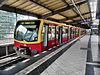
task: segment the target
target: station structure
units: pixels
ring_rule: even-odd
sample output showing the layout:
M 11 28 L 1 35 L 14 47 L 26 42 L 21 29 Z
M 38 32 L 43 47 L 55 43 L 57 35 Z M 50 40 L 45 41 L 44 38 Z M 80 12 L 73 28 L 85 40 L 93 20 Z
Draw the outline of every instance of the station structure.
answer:
M 0 0 L 0 75 L 100 75 L 100 25 L 100 20 L 99 22 L 100 16 L 100 7 L 99 9 L 100 4 L 99 0 Z M 49 31 L 54 27 L 55 27 L 55 35 L 56 39 L 58 39 L 58 45 L 56 42 L 54 46 L 35 55 L 30 56 L 32 57 L 26 58 L 20 57 L 17 53 L 15 49 L 16 44 L 15 40 L 15 36 L 18 26 L 17 27 L 18 23 L 20 28 L 23 24 L 30 24 L 23 21 L 25 21 L 29 22 L 30 21 L 39 21 L 41 20 L 41 28 L 42 26 L 42 22 L 43 22 L 49 26 L 49 22 L 51 25 L 51 29 L 49 28 L 48 30 L 47 39 L 44 39 L 49 41 Z M 60 38 L 64 36 L 67 35 L 67 41 L 62 42 Z M 65 26 L 66 27 L 70 28 L 69 29 L 65 28 L 66 30 L 66 35 L 63 30 Z M 71 31 L 71 27 L 77 28 L 73 31 L 74 32 Z M 30 38 L 29 40 L 24 39 L 24 41 L 30 42 Z M 24 47 L 28 44 L 23 44 Z M 41 34 L 37 35 L 42 36 L 42 31 Z M 62 28 L 59 27 L 63 24 Z M 25 28 L 21 29 L 25 31 Z M 39 37 L 35 39 L 35 40 L 39 39 Z M 57 23 L 58 25 L 58 31 L 57 28 Z M 80 28 L 78 32 L 77 29 Z M 23 39 L 22 39 L 18 41 L 22 41 Z M 46 35 L 46 32 L 43 34 Z M 72 36 L 73 33 L 73 38 Z M 23 36 L 25 37 L 26 35 Z M 46 29 L 46 25 L 45 26 Z M 40 32 L 40 28 L 39 31 Z

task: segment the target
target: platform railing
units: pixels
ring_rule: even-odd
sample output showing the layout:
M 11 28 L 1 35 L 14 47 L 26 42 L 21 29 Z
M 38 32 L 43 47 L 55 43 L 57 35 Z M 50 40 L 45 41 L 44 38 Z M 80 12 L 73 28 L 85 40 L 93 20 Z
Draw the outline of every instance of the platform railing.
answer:
M 7 45 L 1 45 L 0 48 L 0 58 L 2 58 L 13 55 L 14 54 L 16 54 L 14 49 L 13 48 L 13 44 L 9 44 Z
M 13 55 L 14 54 L 16 54 L 14 48 L 13 50 L 14 42 L 13 44 L 13 39 L 2 39 L 4 40 L 0 40 L 0 58 L 2 58 Z M 9 42 L 10 42 L 10 43 L 9 44 Z

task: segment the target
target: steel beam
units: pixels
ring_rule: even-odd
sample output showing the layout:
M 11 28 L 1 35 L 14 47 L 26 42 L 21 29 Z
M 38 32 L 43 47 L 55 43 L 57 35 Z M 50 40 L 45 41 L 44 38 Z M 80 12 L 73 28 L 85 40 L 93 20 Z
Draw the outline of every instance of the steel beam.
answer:
M 53 13 L 54 11 L 53 10 L 49 8 L 44 5 L 43 5 L 35 0 L 29 0 L 36 4 L 47 9 Z M 66 19 L 69 18 L 59 13 L 58 14 L 66 18 Z M 48 17 L 41 17 L 45 19 Z
M 42 7 L 44 7 L 44 8 L 49 10 L 53 12 L 53 11 L 44 5 L 43 5 L 39 3 L 35 0 L 36 1 L 32 0 L 29 0 L 32 2 Z
M 0 0 L 0 7 L 3 6 L 6 1 L 7 0 Z
M 67 4 L 65 5 L 71 6 L 65 1 L 67 0 L 61 0 L 65 3 Z M 72 7 L 72 10 L 78 15 L 80 13 L 76 12 Z
M 89 0 L 88 0 L 87 4 L 88 3 L 89 10 L 91 13 L 91 10 Z M 92 14 L 90 13 L 91 18 L 92 16 Z M 92 17 L 91 20 L 92 22 Z
M 52 13 L 52 12 L 42 16 L 45 17 L 43 18 L 50 16 L 57 14 L 61 12 L 66 11 L 75 7 L 72 5 L 69 6 L 64 6 L 63 8 L 56 10 Z M 88 1 L 83 1 L 79 3 L 76 3 L 76 5 L 80 5 L 86 3 Z
M 81 21 L 81 19 L 79 20 L 74 20 L 72 21 L 77 22 Z M 72 23 L 74 22 L 70 22 L 68 23 Z M 89 20 L 91 17 L 88 18 Z M 84 19 L 88 19 L 86 18 L 84 18 Z M 66 23 L 67 23 L 67 22 L 66 21 Z
M 0 10 L 9 11 L 7 12 L 12 12 L 25 15 L 30 15 L 31 16 L 38 17 L 38 18 L 42 16 L 35 13 L 33 13 L 23 10 L 13 7 L 11 7 L 7 5 L 2 5 L 4 6 L 0 7 Z
M 61 21 L 53 18 L 47 18 L 47 20 L 56 21 L 56 22 L 60 22 Z
M 80 15 L 76 15 L 78 16 L 69 17 L 71 18 L 67 19 L 68 20 L 72 20 L 74 18 L 80 17 Z M 83 16 L 92 12 L 88 12 L 86 13 L 81 14 L 83 15 Z M 62 19 L 62 21 L 67 21 L 64 19 Z
M 98 41 L 99 51 L 100 49 L 100 20 L 99 18 L 99 22 L 98 31 Z

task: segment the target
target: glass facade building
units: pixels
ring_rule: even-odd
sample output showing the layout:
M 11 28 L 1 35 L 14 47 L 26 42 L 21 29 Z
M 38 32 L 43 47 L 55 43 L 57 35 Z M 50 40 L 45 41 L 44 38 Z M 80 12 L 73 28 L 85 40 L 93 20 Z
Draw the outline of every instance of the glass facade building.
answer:
M 38 19 L 35 17 L 30 16 L 26 15 L 23 15 L 14 13 L 1 10 L 0 11 L 0 40 L 7 39 L 13 39 L 14 27 L 15 29 L 16 22 L 17 20 L 28 19 Z

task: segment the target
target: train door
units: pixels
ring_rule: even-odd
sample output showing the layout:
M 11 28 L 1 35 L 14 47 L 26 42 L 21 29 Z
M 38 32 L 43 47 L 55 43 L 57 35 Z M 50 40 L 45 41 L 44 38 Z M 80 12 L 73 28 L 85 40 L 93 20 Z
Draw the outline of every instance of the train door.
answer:
M 70 28 L 70 39 L 72 39 L 72 28 Z
M 62 27 L 59 27 L 59 32 L 58 41 L 60 45 L 62 42 Z
M 73 29 L 72 27 L 72 31 L 71 36 L 73 40 Z
M 70 40 L 69 39 L 69 37 L 68 33 L 69 35 L 68 26 L 66 29 L 66 34 L 67 40 L 66 41 Z
M 70 27 L 68 27 L 68 40 L 70 40 Z
M 59 38 L 58 40 L 59 34 L 59 26 L 56 26 L 56 45 L 60 44 L 59 43 Z
M 68 41 L 67 40 L 67 27 L 64 27 L 63 25 L 63 27 L 62 34 L 63 32 L 62 37 L 62 42 Z
M 48 25 L 44 25 L 43 30 L 43 47 L 46 48 L 48 47 Z
M 75 39 L 76 37 L 76 31 L 77 29 L 75 27 Z
M 73 39 L 75 36 L 75 28 L 73 28 Z
M 80 29 L 78 29 L 78 36 L 79 38 L 80 30 Z
M 58 31 L 58 41 L 59 45 L 61 42 L 61 36 L 60 31 L 61 33 L 60 28 L 59 26 Z

